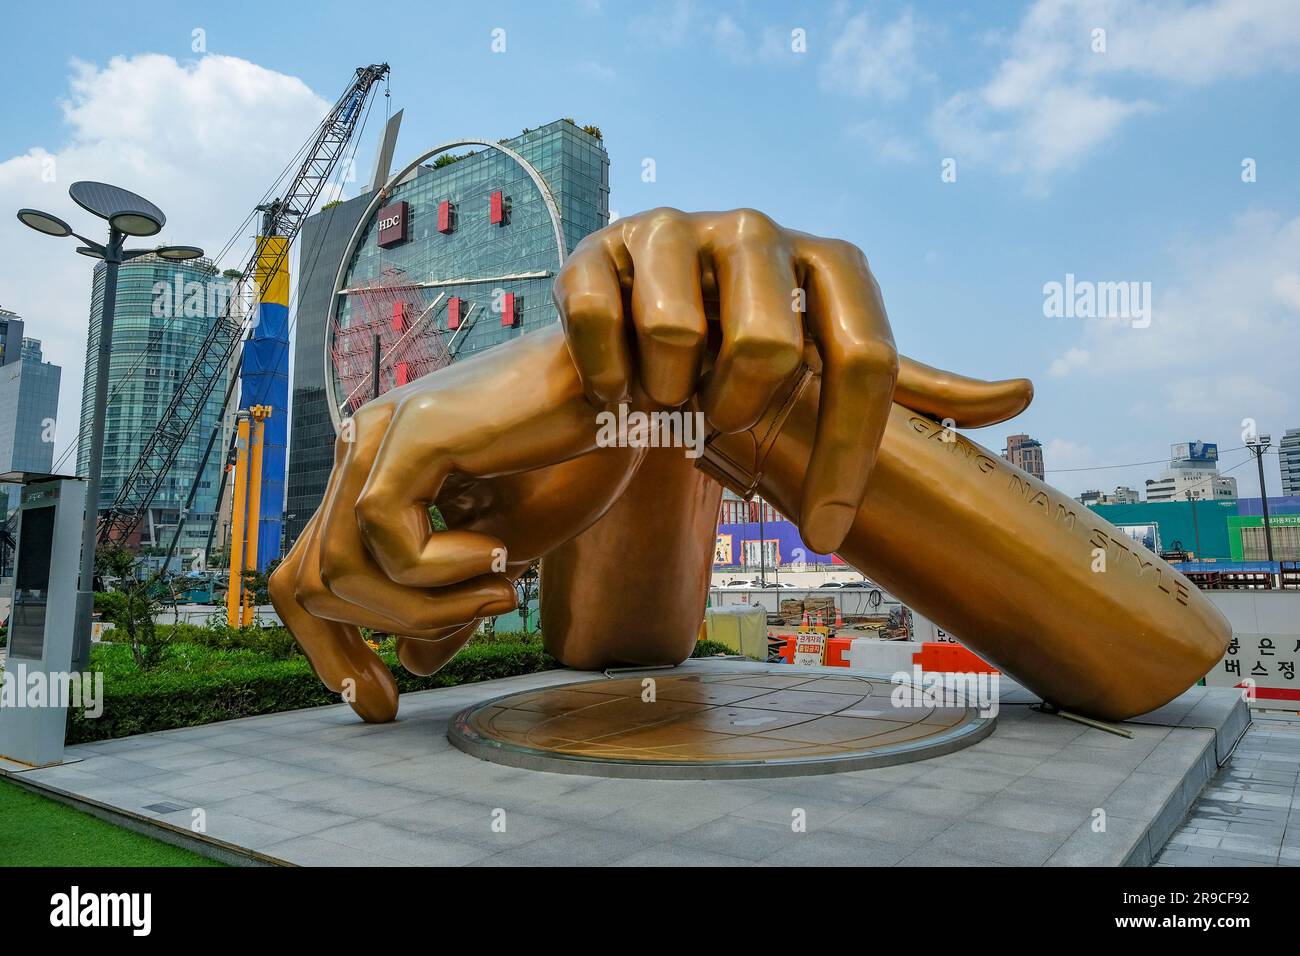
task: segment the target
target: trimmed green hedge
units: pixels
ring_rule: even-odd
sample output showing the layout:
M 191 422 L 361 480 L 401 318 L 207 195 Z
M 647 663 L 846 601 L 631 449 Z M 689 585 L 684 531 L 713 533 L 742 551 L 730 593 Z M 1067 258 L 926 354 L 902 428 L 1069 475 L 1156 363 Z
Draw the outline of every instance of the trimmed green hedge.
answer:
M 95 648 L 92 668 L 105 674 L 103 715 L 87 720 L 80 711 L 70 711 L 67 743 L 76 744 L 341 702 L 339 696 L 326 688 L 282 628 L 229 630 L 178 624 L 158 667 L 143 673 L 135 665 L 126 644 L 104 643 Z M 423 677 L 411 674 L 399 664 L 390 640 L 383 643 L 379 656 L 393 673 L 400 692 L 407 692 L 465 684 L 550 670 L 560 666 L 544 649 L 536 635 L 508 644 L 503 633 L 489 642 L 471 642 L 434 675 Z M 693 658 L 735 653 L 724 644 L 708 640 L 697 643 Z
M 70 711 L 67 743 L 75 744 L 340 702 L 340 697 L 324 686 L 303 657 L 272 661 L 252 651 L 211 651 L 181 644 L 169 647 L 163 667 L 143 673 L 134 669 L 125 646 L 102 647 L 97 651 L 94 666 L 105 673 L 103 715 L 87 720 L 80 711 Z M 395 652 L 382 652 L 380 657 L 394 674 L 399 690 L 405 692 L 463 684 L 548 670 L 560 666 L 538 645 L 495 645 L 467 646 L 436 674 L 426 677 L 413 676 L 398 664 Z

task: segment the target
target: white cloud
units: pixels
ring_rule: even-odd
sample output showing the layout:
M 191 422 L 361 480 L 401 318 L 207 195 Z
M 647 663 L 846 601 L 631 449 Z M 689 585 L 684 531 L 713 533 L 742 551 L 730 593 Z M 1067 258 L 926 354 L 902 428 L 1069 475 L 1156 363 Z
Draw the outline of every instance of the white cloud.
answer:
M 213 253 L 220 249 L 313 130 L 330 105 L 297 79 L 233 57 L 210 55 L 184 65 L 167 56 L 147 54 L 113 59 L 104 67 L 74 62 L 66 99 L 60 104 L 68 136 L 62 144 L 35 145 L 0 162 L 0 208 L 38 207 L 58 214 L 92 238 L 101 238 L 103 224 L 75 206 L 66 194 L 69 183 L 83 179 L 107 181 L 138 192 L 160 205 L 169 218 L 163 234 L 144 243 L 198 244 Z M 0 255 L 7 266 L 0 276 L 0 303 L 24 316 L 27 336 L 42 340 L 46 359 L 63 366 L 55 459 L 76 442 L 92 281 L 91 260 L 75 255 L 73 243 L 43 238 L 24 228 L 11 214 L 0 216 Z M 236 258 L 248 250 L 243 238 L 223 267 L 243 266 Z M 45 181 L 42 173 L 52 169 L 54 181 Z
M 1107 50 L 1104 56 L 1086 58 L 1087 68 L 1098 73 L 1128 73 L 1152 76 L 1193 87 L 1226 78 L 1251 76 L 1266 70 L 1296 71 L 1300 42 L 1300 11 L 1293 0 L 1220 0 L 1195 4 L 1172 0 L 1136 4 L 1100 1 L 1082 5 L 1093 25 L 1107 28 Z
M 616 73 L 614 69 L 596 61 L 584 61 L 573 66 L 575 72 L 601 82 L 609 82 L 615 79 Z
M 674 0 L 654 4 L 645 12 L 633 17 L 628 27 L 638 40 L 660 47 L 674 49 L 697 43 L 705 45 L 735 64 L 750 65 L 760 61 L 766 64 L 795 64 L 803 58 L 794 54 L 791 46 L 793 27 L 759 24 L 751 17 L 714 12 L 690 0 Z
M 845 20 L 831 44 L 829 56 L 821 71 L 822 87 L 859 96 L 891 101 L 903 98 L 917 81 L 928 78 L 928 74 L 920 68 L 916 53 L 918 29 L 912 13 L 904 10 L 894 21 L 878 25 L 864 12 Z
M 1236 436 L 1241 418 L 1254 417 L 1264 431 L 1300 425 L 1300 385 L 1296 373 L 1296 348 L 1300 338 L 1300 216 L 1289 219 L 1259 211 L 1244 214 L 1215 238 L 1188 237 L 1171 249 L 1172 272 L 1166 279 L 1154 278 L 1150 327 L 1134 328 L 1131 322 L 1078 319 L 1078 340 L 1050 365 L 1051 375 L 1069 374 L 1076 400 L 1097 400 L 1097 414 L 1155 423 L 1174 441 L 1179 434 L 1191 437 Z M 1121 406 L 1110 405 L 1121 393 L 1127 397 Z M 1240 444 L 1220 437 L 1227 446 Z
M 1045 442 L 1043 458 L 1048 470 L 1080 468 L 1087 467 L 1095 463 L 1097 457 L 1090 445 L 1059 437 L 1055 437 Z
M 1272 69 L 1294 70 L 1300 60 L 1300 19 L 1293 0 L 1219 0 L 1195 5 L 1177 0 L 1136 3 L 1113 0 L 1038 0 L 1024 15 L 1014 35 L 1003 44 L 1007 53 L 984 86 L 955 92 L 931 114 L 930 130 L 945 151 L 969 161 L 995 163 L 1005 173 L 1026 175 L 1030 189 L 1041 189 L 1050 175 L 1074 167 L 1133 118 L 1156 108 L 1161 88 L 1151 80 L 1189 87 Z M 1124 80 L 1147 80 L 1145 97 L 1132 96 L 1123 87 Z M 1104 30 L 1104 51 L 1095 50 L 1098 29 Z
M 862 143 L 874 156 L 878 161 L 886 163 L 908 163 L 916 161 L 920 156 L 921 150 L 916 141 L 898 132 L 891 127 L 877 120 L 866 120 L 850 126 L 847 132 L 850 137 Z
M 1075 369 L 1086 367 L 1091 357 L 1086 350 L 1072 347 L 1063 355 L 1052 362 L 1048 371 L 1054 377 L 1064 377 Z
M 698 33 L 697 12 L 691 0 L 674 0 L 669 4 L 657 4 L 650 10 L 633 18 L 630 22 L 630 28 L 637 38 L 665 47 L 677 47 L 685 43 Z

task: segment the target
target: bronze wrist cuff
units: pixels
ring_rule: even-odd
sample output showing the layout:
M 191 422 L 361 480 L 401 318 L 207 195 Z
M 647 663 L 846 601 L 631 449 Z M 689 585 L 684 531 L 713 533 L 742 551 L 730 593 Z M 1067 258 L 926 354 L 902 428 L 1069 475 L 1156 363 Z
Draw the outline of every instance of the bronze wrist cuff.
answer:
M 792 379 L 790 385 L 772 403 L 756 425 L 747 432 L 752 440 L 752 455 L 745 455 L 743 462 L 718 448 L 717 440 L 723 433 L 712 429 L 705 441 L 703 452 L 694 464 L 708 476 L 745 500 L 750 500 L 756 493 L 766 460 L 790 412 L 815 374 L 806 364 Z

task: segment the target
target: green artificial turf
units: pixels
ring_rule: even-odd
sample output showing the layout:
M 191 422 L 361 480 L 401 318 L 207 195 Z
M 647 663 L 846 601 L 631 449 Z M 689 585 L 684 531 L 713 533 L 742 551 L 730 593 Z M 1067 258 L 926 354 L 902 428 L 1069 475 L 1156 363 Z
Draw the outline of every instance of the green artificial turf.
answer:
M 137 866 L 222 866 L 218 862 L 114 825 L 52 800 L 37 795 L 4 780 L 0 780 L 0 866 L 132 867 Z

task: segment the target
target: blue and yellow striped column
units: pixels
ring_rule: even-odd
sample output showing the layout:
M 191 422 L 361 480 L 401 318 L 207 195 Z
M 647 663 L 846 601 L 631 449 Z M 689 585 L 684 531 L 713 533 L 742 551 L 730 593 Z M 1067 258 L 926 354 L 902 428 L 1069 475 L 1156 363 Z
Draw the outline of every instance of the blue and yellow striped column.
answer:
M 261 496 L 258 518 L 256 567 L 261 572 L 279 555 L 282 537 L 289 396 L 288 368 L 289 358 L 288 323 L 289 286 L 288 239 L 280 236 L 263 236 L 258 239 L 255 275 L 259 292 L 253 335 L 244 347 L 241 380 L 240 408 L 246 410 L 258 405 L 271 406 L 272 414 L 265 420 L 261 475 Z

